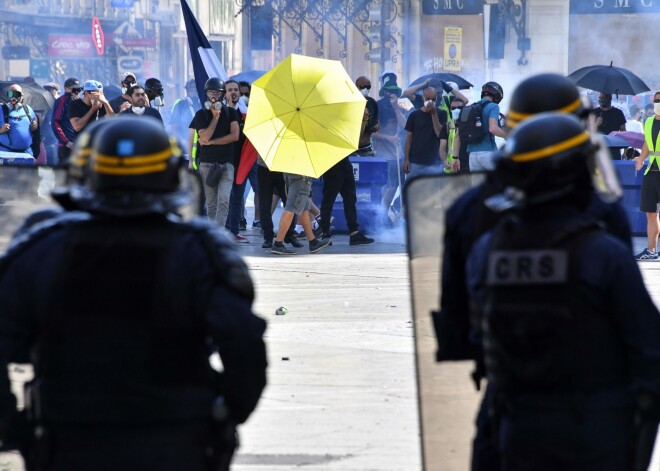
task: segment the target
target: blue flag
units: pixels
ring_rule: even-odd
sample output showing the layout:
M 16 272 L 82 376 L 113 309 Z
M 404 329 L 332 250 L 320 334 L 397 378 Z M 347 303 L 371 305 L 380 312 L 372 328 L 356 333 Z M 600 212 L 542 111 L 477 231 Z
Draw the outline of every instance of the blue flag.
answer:
M 206 100 L 206 95 L 204 91 L 204 85 L 208 78 L 214 77 L 218 77 L 224 81 L 228 79 L 227 73 L 223 67 L 187 3 L 186 0 L 181 0 L 181 5 L 193 66 L 195 81 L 201 104 Z

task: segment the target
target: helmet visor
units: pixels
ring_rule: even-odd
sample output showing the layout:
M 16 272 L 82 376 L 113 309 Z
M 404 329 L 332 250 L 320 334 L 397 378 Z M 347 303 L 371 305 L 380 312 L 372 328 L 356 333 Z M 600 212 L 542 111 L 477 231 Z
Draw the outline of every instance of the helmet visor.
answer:
M 610 152 L 603 138 L 595 133 L 591 133 L 591 138 L 594 145 L 594 150 L 588 159 L 588 164 L 591 175 L 593 187 L 595 192 L 603 201 L 611 203 L 620 199 L 623 195 L 623 191 L 617 174 L 613 164 Z

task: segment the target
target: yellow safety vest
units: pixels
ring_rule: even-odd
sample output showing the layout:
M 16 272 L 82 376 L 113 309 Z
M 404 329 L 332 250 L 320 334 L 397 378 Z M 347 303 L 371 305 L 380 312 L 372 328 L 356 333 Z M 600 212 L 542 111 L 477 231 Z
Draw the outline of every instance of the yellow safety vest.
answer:
M 454 144 L 456 133 L 456 127 L 455 123 L 453 119 L 449 119 L 447 123 L 448 128 L 447 153 L 447 160 L 450 165 L 453 165 L 454 159 L 455 158 L 453 154 Z M 443 172 L 448 174 L 453 173 L 453 170 L 445 168 Z
M 192 155 L 190 156 L 194 170 L 198 170 L 198 165 L 197 160 L 196 160 L 198 147 L 197 146 L 199 138 L 198 132 L 195 130 L 193 141 L 192 150 Z
M 644 135 L 646 144 L 649 151 L 649 163 L 644 174 L 645 175 L 648 173 L 651 167 L 656 160 L 660 154 L 660 132 L 657 137 L 655 145 L 653 144 L 652 139 L 652 132 L 653 122 L 655 118 L 653 116 L 648 118 L 645 122 L 644 129 Z

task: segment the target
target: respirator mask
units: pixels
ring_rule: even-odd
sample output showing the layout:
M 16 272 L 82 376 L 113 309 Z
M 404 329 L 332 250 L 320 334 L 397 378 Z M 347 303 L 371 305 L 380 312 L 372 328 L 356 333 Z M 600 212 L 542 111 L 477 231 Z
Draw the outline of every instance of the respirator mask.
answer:
M 207 100 L 204 105 L 207 110 L 209 110 L 212 108 L 219 110 L 222 108 L 222 100 L 224 97 L 224 92 L 217 92 L 215 93 L 207 93 Z

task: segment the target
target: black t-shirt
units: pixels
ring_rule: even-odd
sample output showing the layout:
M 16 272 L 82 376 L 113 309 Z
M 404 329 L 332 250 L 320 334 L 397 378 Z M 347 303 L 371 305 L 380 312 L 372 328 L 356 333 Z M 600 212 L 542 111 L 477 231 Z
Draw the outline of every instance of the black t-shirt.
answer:
M 603 117 L 603 122 L 597 129 L 598 133 L 607 134 L 614 131 L 620 131 L 623 124 L 625 130 L 626 119 L 623 113 L 620 109 L 612 107 L 610 110 L 604 110 L 599 107 L 594 110 L 595 117 Z
M 426 165 L 434 165 L 440 163 L 439 150 L 439 142 L 440 138 L 436 136 L 433 125 L 431 113 L 420 110 L 415 110 L 409 116 L 405 128 L 407 132 L 412 132 L 412 143 L 409 158 L 411 163 Z M 445 127 L 447 121 L 446 114 L 436 108 L 437 115 L 442 126 Z
M 89 106 L 81 99 L 77 100 L 72 100 L 69 105 L 68 110 L 69 119 L 76 118 L 82 118 L 91 110 L 91 106 Z M 95 121 L 105 116 L 106 112 L 105 107 L 101 107 L 96 113 L 96 115 L 91 117 L 90 119 L 80 131 L 74 131 L 74 135 L 76 136 L 81 133 L 84 129 Z
M 658 134 L 660 133 L 660 120 L 653 119 L 652 128 L 652 141 L 654 148 L 657 141 Z M 654 160 L 653 164 L 650 169 L 650 171 L 660 171 L 660 165 L 658 165 L 658 159 L 656 156 L 656 160 Z M 660 149 L 654 149 L 657 153 Z M 649 148 L 649 151 L 653 151 L 653 150 Z
M 123 95 L 120 95 L 110 100 L 109 99 L 109 103 L 115 114 L 121 113 L 120 112 L 120 108 L 123 103 L 129 101 L 124 98 Z
M 234 159 L 235 159 L 234 150 L 235 146 L 233 142 L 232 143 L 221 145 L 202 145 L 198 143 L 198 149 L 197 158 L 199 162 L 218 163 L 230 163 L 235 164 Z M 214 132 L 211 138 L 213 139 L 225 136 L 230 134 L 231 123 L 238 120 L 237 112 L 232 108 L 224 106 L 223 107 Z M 212 120 L 212 111 L 203 109 L 196 112 L 191 125 L 197 131 L 208 128 Z

